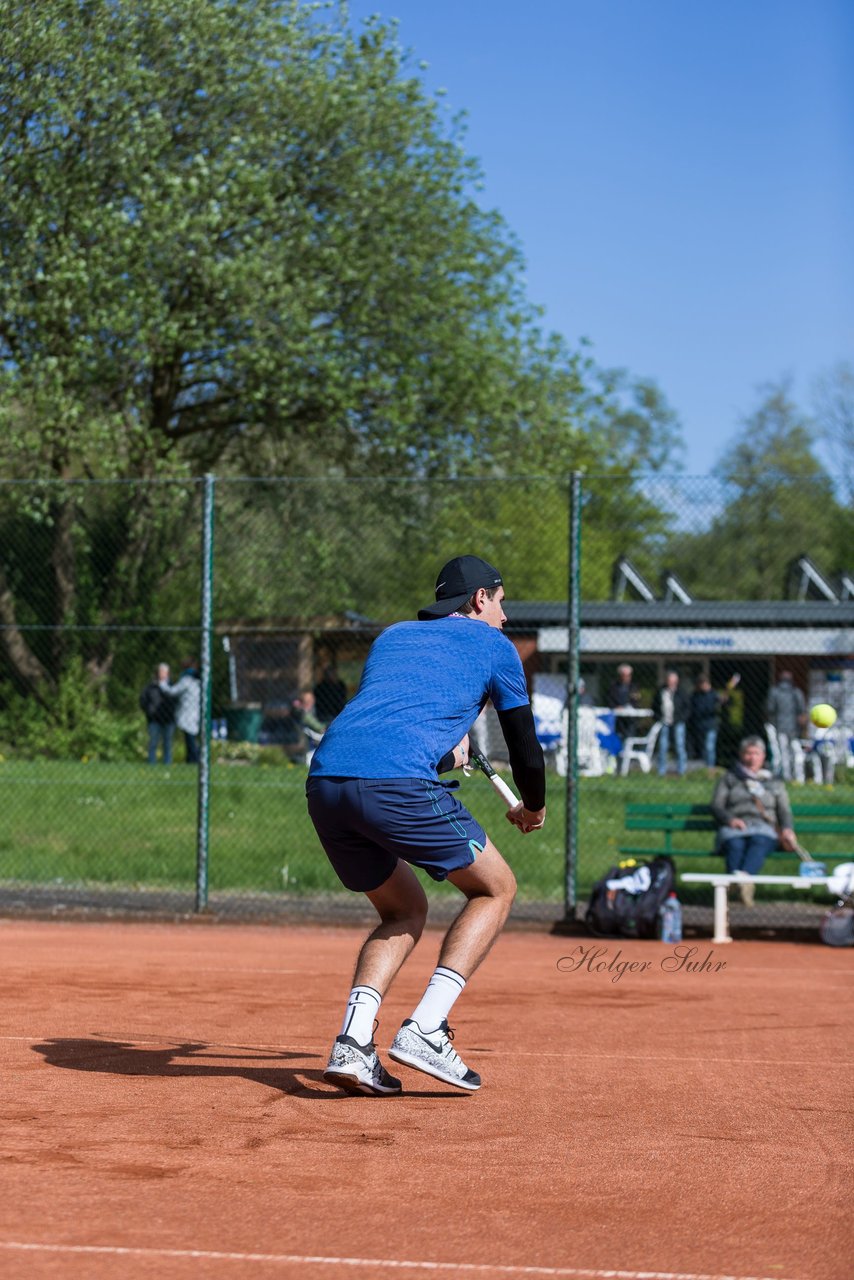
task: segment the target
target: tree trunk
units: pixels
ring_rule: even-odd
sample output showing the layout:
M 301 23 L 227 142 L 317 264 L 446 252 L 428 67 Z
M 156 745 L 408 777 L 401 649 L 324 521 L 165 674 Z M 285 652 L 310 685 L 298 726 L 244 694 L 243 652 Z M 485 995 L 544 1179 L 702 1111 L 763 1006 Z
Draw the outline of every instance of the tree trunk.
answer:
M 47 701 L 47 695 L 55 686 L 49 673 L 30 647 L 23 632 L 17 622 L 14 599 L 3 566 L 0 564 L 0 624 L 2 628 L 2 643 L 15 678 L 45 705 Z
M 54 538 L 51 559 L 54 578 L 54 595 L 53 624 L 57 629 L 73 625 L 76 594 L 76 567 L 73 531 L 77 510 L 73 498 L 65 498 L 53 505 Z M 65 630 L 56 629 L 53 634 L 52 652 L 55 673 L 61 672 L 68 647 L 68 636 Z

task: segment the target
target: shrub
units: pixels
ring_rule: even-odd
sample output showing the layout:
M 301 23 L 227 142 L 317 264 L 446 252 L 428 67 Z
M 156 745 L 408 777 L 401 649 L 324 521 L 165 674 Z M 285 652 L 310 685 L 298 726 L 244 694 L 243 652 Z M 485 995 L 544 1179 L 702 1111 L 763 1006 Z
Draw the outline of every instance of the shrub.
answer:
M 114 761 L 144 759 L 144 720 L 141 712 L 135 715 L 117 713 L 108 708 L 102 690 L 93 683 L 82 662 L 78 658 L 60 679 L 56 692 L 47 706 L 16 693 L 10 694 L 0 715 L 0 741 L 8 745 L 8 754 L 29 758 L 43 756 L 54 759 Z

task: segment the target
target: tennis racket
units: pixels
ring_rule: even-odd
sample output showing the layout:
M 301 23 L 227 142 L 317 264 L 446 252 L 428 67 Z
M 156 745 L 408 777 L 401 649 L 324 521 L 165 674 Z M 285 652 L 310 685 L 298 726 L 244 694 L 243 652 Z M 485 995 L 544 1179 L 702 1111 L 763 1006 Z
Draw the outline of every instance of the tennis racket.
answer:
M 477 752 L 469 752 L 469 765 L 477 768 L 485 774 L 495 790 L 507 805 L 508 809 L 516 807 L 520 801 L 506 781 L 498 775 L 488 759 L 484 754 Z

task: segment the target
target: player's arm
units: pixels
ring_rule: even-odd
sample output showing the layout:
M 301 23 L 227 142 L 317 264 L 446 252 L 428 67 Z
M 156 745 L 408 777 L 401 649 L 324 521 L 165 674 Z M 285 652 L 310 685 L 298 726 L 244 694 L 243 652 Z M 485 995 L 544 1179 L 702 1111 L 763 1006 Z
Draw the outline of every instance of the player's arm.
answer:
M 460 743 L 442 757 L 437 766 L 437 770 L 439 774 L 463 767 L 468 763 L 470 750 L 470 740 L 467 733 Z
M 530 831 L 543 825 L 545 814 L 545 763 L 542 748 L 536 736 L 534 717 L 530 703 L 497 713 L 506 744 L 513 778 L 523 802 L 517 810 L 511 810 L 508 814 L 509 819 L 523 831 Z

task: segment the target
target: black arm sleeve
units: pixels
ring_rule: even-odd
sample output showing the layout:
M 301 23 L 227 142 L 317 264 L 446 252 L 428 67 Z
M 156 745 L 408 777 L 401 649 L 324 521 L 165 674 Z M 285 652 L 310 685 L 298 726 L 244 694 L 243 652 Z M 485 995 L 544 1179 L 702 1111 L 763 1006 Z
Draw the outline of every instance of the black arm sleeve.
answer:
M 508 751 L 512 773 L 525 807 L 533 812 L 545 806 L 545 767 L 542 749 L 536 737 L 533 713 L 529 704 L 497 713 Z
M 443 756 L 437 765 L 437 773 L 441 774 L 449 771 L 453 769 L 455 765 L 455 751 L 452 749 Z

